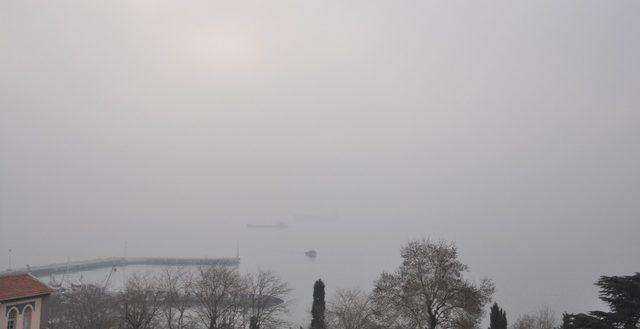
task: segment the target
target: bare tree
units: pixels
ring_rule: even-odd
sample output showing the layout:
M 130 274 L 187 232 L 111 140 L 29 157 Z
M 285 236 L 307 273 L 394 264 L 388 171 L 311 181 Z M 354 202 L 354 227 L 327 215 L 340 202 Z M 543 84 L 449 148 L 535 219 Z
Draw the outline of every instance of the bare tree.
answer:
M 194 311 L 203 327 L 209 329 L 228 329 L 237 328 L 243 326 L 246 319 L 246 308 L 243 308 L 242 301 L 243 296 L 246 296 L 246 283 L 237 271 L 237 270 L 225 267 L 215 266 L 200 269 L 198 278 L 194 282 L 192 288 L 193 295 L 196 301 Z
M 162 294 L 158 288 L 158 284 L 153 278 L 135 275 L 126 282 L 125 290 L 120 294 L 120 298 L 119 302 L 122 325 L 125 329 L 153 329 L 157 328 L 158 317 L 163 300 Z
M 535 315 L 529 314 L 526 314 L 522 315 L 515 321 L 511 327 L 511 329 L 534 329 L 536 326 L 536 319 Z
M 376 314 L 378 319 L 384 323 L 387 328 L 399 327 L 404 328 L 421 328 L 434 329 L 441 328 L 464 329 L 476 327 L 483 313 L 483 307 L 489 302 L 494 291 L 494 285 L 489 279 L 483 279 L 477 286 L 463 278 L 463 274 L 468 271 L 468 267 L 459 261 L 457 249 L 454 244 L 441 241 L 435 242 L 424 239 L 409 242 L 400 250 L 404 263 L 393 273 L 383 273 L 375 284 L 373 299 L 377 309 Z
M 335 296 L 329 303 L 327 315 L 329 320 L 329 327 L 336 329 L 369 329 L 373 327 L 373 318 L 374 312 L 373 305 L 369 296 L 361 290 L 357 289 L 338 289 Z
M 163 323 L 163 327 L 167 329 L 185 329 L 193 327 L 192 321 L 188 315 L 189 309 L 193 306 L 192 297 L 192 277 L 191 273 L 183 269 L 165 268 L 160 275 L 158 282 L 158 287 L 162 293 L 163 302 L 160 311 L 160 317 Z
M 116 327 L 118 321 L 116 311 L 116 302 L 114 297 L 107 292 L 106 288 L 101 287 L 94 285 L 83 285 L 63 293 L 58 293 L 53 295 L 50 301 L 50 329 L 110 329 Z
M 538 310 L 537 314 L 537 318 L 536 325 L 535 329 L 552 329 L 556 328 L 559 322 L 557 315 L 547 306 L 543 306 Z
M 57 294 L 52 297 L 51 310 L 51 329 L 58 329 L 187 329 L 198 328 L 215 329 L 240 329 L 248 327 L 268 329 L 283 328 L 286 324 L 282 317 L 287 311 L 286 299 L 291 290 L 288 285 L 271 271 L 259 271 L 254 275 L 241 276 L 237 270 L 226 267 L 201 268 L 196 275 L 183 269 L 167 268 L 157 277 L 134 275 L 126 283 L 123 291 L 115 294 L 97 286 L 86 285 L 65 294 Z
M 511 328 L 514 329 L 552 329 L 556 328 L 559 323 L 558 318 L 554 312 L 546 306 L 542 306 L 536 313 L 532 314 L 525 314 L 519 317 L 515 322 Z
M 288 305 L 286 301 L 291 291 L 287 283 L 283 281 L 271 271 L 259 270 L 256 275 L 247 275 L 246 280 L 248 287 L 248 291 L 249 312 L 251 319 L 251 325 L 252 329 L 271 329 L 284 327 L 286 322 L 282 319 L 282 315 L 286 314 Z

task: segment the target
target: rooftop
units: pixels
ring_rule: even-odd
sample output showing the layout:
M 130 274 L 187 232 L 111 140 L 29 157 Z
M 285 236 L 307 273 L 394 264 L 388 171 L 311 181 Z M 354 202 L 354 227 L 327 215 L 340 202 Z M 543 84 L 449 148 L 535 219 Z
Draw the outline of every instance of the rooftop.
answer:
M 40 281 L 28 273 L 19 273 L 15 274 L 0 275 L 0 302 L 5 301 L 51 294 L 53 291 L 50 287 Z

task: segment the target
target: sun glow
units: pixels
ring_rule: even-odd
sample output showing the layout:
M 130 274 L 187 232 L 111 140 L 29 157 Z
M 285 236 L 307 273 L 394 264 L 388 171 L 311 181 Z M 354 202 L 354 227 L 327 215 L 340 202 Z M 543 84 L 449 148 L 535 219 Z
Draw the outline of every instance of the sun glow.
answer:
M 191 33 L 181 40 L 181 51 L 183 52 L 185 60 L 201 69 L 207 69 L 219 73 L 232 72 L 237 73 L 248 70 L 252 70 L 256 68 L 260 61 L 261 55 L 260 43 L 255 32 L 249 29 L 239 28 L 235 26 L 225 26 L 223 25 L 196 31 Z

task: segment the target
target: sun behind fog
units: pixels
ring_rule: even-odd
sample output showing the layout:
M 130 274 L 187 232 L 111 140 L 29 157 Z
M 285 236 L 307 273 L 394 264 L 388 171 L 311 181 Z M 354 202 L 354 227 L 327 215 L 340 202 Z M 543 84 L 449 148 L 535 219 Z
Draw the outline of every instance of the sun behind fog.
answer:
M 261 55 L 261 49 L 259 39 L 254 30 L 233 25 L 227 24 L 193 31 L 182 37 L 179 42 L 179 46 L 182 54 L 181 59 L 200 69 L 208 70 L 218 73 L 240 73 L 246 71 L 250 71 L 256 68 L 260 61 Z

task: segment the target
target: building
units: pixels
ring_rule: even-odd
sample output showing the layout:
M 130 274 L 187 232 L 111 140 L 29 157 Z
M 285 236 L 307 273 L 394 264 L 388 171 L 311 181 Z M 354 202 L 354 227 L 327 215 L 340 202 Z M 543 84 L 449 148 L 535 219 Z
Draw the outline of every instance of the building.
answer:
M 47 301 L 53 291 L 50 287 L 40 281 L 28 273 L 12 274 L 0 275 L 0 329 L 48 329 Z

